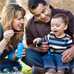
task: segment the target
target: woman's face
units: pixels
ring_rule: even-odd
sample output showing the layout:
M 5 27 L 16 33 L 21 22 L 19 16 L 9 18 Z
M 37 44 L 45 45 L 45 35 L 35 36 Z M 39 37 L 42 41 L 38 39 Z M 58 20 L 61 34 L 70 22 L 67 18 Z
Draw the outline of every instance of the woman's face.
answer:
M 24 16 L 22 16 L 21 12 L 17 15 L 18 16 L 14 18 L 13 21 L 12 26 L 15 31 L 22 31 L 24 28 Z

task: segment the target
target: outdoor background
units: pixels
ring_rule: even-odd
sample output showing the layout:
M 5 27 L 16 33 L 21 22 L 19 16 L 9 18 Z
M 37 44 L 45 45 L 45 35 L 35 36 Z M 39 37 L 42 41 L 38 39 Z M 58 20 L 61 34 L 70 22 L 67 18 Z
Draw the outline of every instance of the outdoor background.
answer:
M 47 0 L 45 1 L 50 2 L 50 4 L 56 8 L 61 8 L 69 10 L 74 14 L 74 0 Z M 8 3 L 12 3 L 11 2 L 20 4 L 22 7 L 26 9 L 27 13 L 27 19 L 29 19 L 31 15 L 31 13 L 30 15 L 27 7 L 27 1 L 29 0 L 0 0 L 0 14 L 1 16 L 1 12 L 2 10 L 4 5 Z
M 52 5 L 52 6 L 56 8 L 65 9 L 71 11 L 74 15 L 74 0 L 45 0 Z M 0 0 L 0 16 L 1 18 L 1 13 L 4 5 L 6 5 L 8 3 L 17 3 L 23 7 L 26 11 L 26 16 L 28 22 L 29 18 L 33 15 L 31 14 L 30 13 L 27 6 L 27 1 L 29 0 Z M 22 70 L 23 74 L 32 74 L 32 71 L 30 67 L 25 64 L 22 63 L 23 67 L 22 65 Z M 23 38 L 25 39 L 23 39 L 25 46 L 26 44 L 25 37 L 25 33 Z

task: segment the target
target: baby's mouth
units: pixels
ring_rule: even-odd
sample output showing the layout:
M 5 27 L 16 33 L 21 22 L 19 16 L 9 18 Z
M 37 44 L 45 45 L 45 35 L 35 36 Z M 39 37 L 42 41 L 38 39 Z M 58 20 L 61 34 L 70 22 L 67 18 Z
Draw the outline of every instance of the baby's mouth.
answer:
M 59 32 L 56 30 L 51 30 L 52 35 L 53 34 L 57 34 Z
M 58 31 L 54 30 L 56 31 L 52 31 L 52 33 L 56 33 Z
M 56 32 L 58 31 L 53 31 Z

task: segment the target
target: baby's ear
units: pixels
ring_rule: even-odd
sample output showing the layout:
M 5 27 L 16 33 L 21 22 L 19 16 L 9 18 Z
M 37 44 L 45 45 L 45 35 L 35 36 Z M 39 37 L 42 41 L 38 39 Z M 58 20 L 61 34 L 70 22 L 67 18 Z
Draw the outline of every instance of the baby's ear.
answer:
M 64 28 L 64 30 L 67 30 L 68 26 L 67 23 Z

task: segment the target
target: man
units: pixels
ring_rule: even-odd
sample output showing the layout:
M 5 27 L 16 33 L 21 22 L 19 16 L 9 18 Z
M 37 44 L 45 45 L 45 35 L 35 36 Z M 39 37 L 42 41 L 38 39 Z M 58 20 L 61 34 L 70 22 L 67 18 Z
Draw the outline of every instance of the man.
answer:
M 26 60 L 27 64 L 31 65 L 29 66 L 34 66 L 43 67 L 43 65 L 42 58 L 41 58 L 47 51 L 49 47 L 47 44 L 47 42 L 43 42 L 41 46 L 42 47 L 35 47 L 33 43 L 33 40 L 38 37 L 42 37 L 46 35 L 50 32 L 50 22 L 51 18 L 56 14 L 61 13 L 67 14 L 65 15 L 69 16 L 69 27 L 66 32 L 67 33 L 73 37 L 74 39 L 74 18 L 72 14 L 68 11 L 63 10 L 59 9 L 55 9 L 50 5 L 47 4 L 46 1 L 42 0 L 29 0 L 28 2 L 28 6 L 30 11 L 34 16 L 32 17 L 28 23 L 28 24 L 25 29 L 26 29 L 26 38 L 27 44 L 29 48 L 26 53 L 26 58 L 27 58 Z M 74 56 L 72 52 L 74 51 L 73 48 L 74 50 L 74 46 L 71 47 L 71 48 L 64 52 L 63 52 L 62 56 L 63 62 L 67 62 L 71 60 Z

